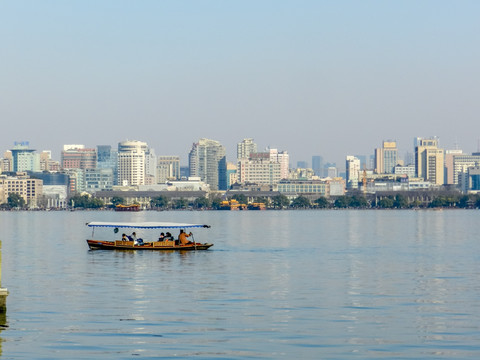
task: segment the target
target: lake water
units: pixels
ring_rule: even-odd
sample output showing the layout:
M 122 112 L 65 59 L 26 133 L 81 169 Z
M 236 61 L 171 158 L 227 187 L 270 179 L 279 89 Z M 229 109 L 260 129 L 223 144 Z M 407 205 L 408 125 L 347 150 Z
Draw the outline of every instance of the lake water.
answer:
M 475 210 L 437 211 L 327 211 L 259 211 L 229 212 L 225 211 L 116 213 L 112 212 L 0 212 L 0 238 L 2 242 L 2 286 L 8 288 L 6 328 L 0 332 L 2 357 L 18 359 L 129 359 L 133 358 L 272 359 L 373 359 L 478 359 L 480 355 L 480 252 L 478 228 L 480 212 Z M 195 241 L 215 243 L 209 251 L 183 252 L 89 251 L 85 239 L 92 234 L 86 221 L 170 221 L 211 224 L 211 229 L 194 230 Z M 109 239 L 114 235 L 111 229 L 94 232 Z M 158 233 L 139 233 L 143 238 L 156 237 Z

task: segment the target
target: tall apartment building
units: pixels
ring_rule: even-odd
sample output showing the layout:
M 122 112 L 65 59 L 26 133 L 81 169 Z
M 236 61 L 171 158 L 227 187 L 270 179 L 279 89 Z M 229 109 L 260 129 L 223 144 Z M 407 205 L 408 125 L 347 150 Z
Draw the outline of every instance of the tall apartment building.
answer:
M 287 151 L 279 151 L 276 149 L 269 149 L 270 159 L 273 162 L 278 162 L 280 165 L 280 175 L 281 179 L 288 179 L 289 173 L 289 155 Z
M 376 148 L 374 153 L 375 157 L 375 172 L 379 174 L 388 173 L 386 174 L 394 173 L 394 169 L 398 162 L 398 151 L 396 141 L 388 140 L 383 142 L 382 148 Z
M 267 184 L 271 185 L 276 184 L 282 179 L 281 172 L 281 163 L 273 160 L 269 152 L 266 153 L 251 153 L 249 158 L 241 158 L 238 160 L 237 171 L 237 177 L 240 184 L 252 183 L 261 184 Z
M 346 184 L 348 189 L 356 189 L 358 188 L 358 184 L 360 177 L 360 160 L 356 157 L 351 155 L 347 155 L 349 156 L 346 156 L 346 180 L 347 184 Z
M 149 149 L 145 142 L 137 141 L 127 141 L 129 140 L 118 143 L 118 168 L 117 181 L 118 185 L 128 186 L 135 185 L 145 185 L 145 162 L 146 164 L 145 155 Z
M 61 167 L 64 169 L 95 169 L 97 162 L 97 156 L 96 149 L 91 148 L 87 148 L 83 145 L 64 145 L 63 149 L 61 153 Z
M 193 144 L 189 156 L 189 168 L 190 176 L 197 177 L 209 185 L 212 190 L 227 190 L 227 186 L 226 151 L 225 147 L 217 141 L 203 138 Z
M 162 184 L 169 180 L 180 180 L 180 156 L 157 156 L 157 165 L 156 169 L 157 173 L 157 183 Z
M 15 142 L 13 149 L 10 150 L 12 155 L 12 172 L 20 172 L 29 171 L 36 172 L 40 171 L 40 158 L 34 149 L 29 149 L 29 142 Z
M 145 180 L 144 184 L 147 185 L 153 185 L 157 184 L 157 157 L 155 153 L 154 149 L 150 148 L 149 147 L 145 153 Z
M 430 138 L 426 139 L 418 137 L 416 141 L 417 145 L 415 148 L 415 165 L 417 177 L 422 178 L 426 181 L 428 181 L 438 185 L 444 185 L 444 150 L 439 148 L 438 147 L 438 138 Z
M 257 144 L 253 142 L 253 139 L 249 138 L 248 138 L 237 144 L 237 159 L 248 158 L 249 158 L 250 154 L 252 153 L 256 153 L 257 151 Z
M 51 152 L 50 150 L 45 150 L 40 153 L 40 171 L 42 171 L 57 172 L 61 170 L 59 162 L 52 159 Z
M 13 170 L 13 159 L 11 151 L 7 150 L 4 154 L 4 156 L 1 160 L 0 174 L 3 172 L 12 172 Z

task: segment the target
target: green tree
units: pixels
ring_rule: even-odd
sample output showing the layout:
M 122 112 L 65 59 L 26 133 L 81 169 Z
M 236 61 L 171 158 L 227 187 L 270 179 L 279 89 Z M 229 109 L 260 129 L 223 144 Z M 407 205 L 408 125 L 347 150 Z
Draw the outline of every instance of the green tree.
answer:
M 346 196 L 340 196 L 335 200 L 334 205 L 337 208 L 346 208 L 349 206 L 350 202 L 350 198 Z
M 458 207 L 463 208 L 467 208 L 469 206 L 470 198 L 468 195 L 463 195 L 465 196 L 461 196 L 458 202 Z
M 407 208 L 409 205 L 408 199 L 402 194 L 396 194 L 393 207 L 394 206 L 396 208 Z
M 221 205 L 222 199 L 218 197 L 214 197 L 216 198 L 213 198 L 211 202 L 211 206 L 212 208 L 217 210 L 219 209 Z
M 288 198 L 284 195 L 282 194 L 278 194 L 272 198 L 272 203 L 274 208 L 277 209 L 282 209 L 289 206 L 290 202 Z
M 168 207 L 169 202 L 167 198 L 167 197 L 166 197 L 162 195 L 151 199 L 150 203 L 151 207 L 156 208 L 164 208 Z
M 248 204 L 248 200 L 246 196 L 243 194 L 236 194 L 231 197 L 231 198 L 237 201 L 241 204 Z
M 103 201 L 97 198 L 92 197 L 86 194 L 82 195 L 77 194 L 71 197 L 70 196 L 69 203 L 75 208 L 85 208 L 83 209 L 100 208 L 104 206 L 104 205 Z
M 349 205 L 350 207 L 359 208 L 364 208 L 368 207 L 368 203 L 365 197 L 364 196 L 354 195 L 350 198 Z
M 14 193 L 10 193 L 7 199 L 7 204 L 9 208 L 24 208 L 26 204 L 24 199 L 18 194 Z
M 185 199 L 181 198 L 174 201 L 173 204 L 174 209 L 183 209 L 187 208 L 188 204 L 188 201 Z
M 205 197 L 201 197 L 196 199 L 195 200 L 193 203 L 193 207 L 198 209 L 202 208 L 206 208 L 210 207 L 210 200 Z
M 324 197 L 322 197 L 324 196 L 320 197 L 314 201 L 317 207 L 320 208 L 328 208 L 330 205 L 329 201 Z
M 114 207 L 121 204 L 125 204 L 125 199 L 123 197 L 115 196 L 113 198 L 112 196 L 111 202 L 113 206 Z
M 475 206 L 476 208 L 480 208 L 480 196 L 477 196 L 475 200 Z
M 445 197 L 441 196 L 438 196 L 434 198 L 429 205 L 429 207 L 435 208 L 436 207 L 443 207 L 447 206 L 448 203 Z
M 105 205 L 101 199 L 93 197 L 93 198 L 90 199 L 89 204 L 89 208 L 94 208 L 96 209 L 104 207 Z
M 389 197 L 385 197 L 378 201 L 378 207 L 383 208 L 393 208 L 394 206 L 394 200 L 390 195 Z
M 311 207 L 311 203 L 309 199 L 303 196 L 298 196 L 298 197 L 294 199 L 290 205 L 290 207 L 295 208 L 309 208 Z
M 70 197 L 69 202 L 70 205 L 75 208 L 87 208 L 88 199 L 88 195 L 83 195 L 77 194 Z

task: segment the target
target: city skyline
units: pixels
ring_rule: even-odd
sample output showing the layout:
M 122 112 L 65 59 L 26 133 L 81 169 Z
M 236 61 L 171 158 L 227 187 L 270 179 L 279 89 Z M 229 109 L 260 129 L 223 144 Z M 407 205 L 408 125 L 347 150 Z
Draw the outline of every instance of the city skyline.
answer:
M 439 136 L 443 149 L 454 149 L 457 142 L 466 153 L 477 152 L 480 137 L 479 106 L 475 95 L 480 91 L 479 50 L 480 24 L 477 19 L 480 3 L 474 1 L 372 2 L 274 1 L 215 2 L 146 1 L 132 3 L 127 1 L 37 2 L 2 1 L 0 5 L 0 31 L 2 35 L 2 80 L 0 84 L 0 117 L 5 130 L 0 133 L 0 148 L 8 149 L 15 140 L 27 140 L 38 149 L 51 149 L 57 159 L 62 143 L 111 144 L 128 139 L 144 140 L 161 154 L 178 154 L 184 163 L 192 143 L 203 137 L 214 139 L 227 146 L 227 159 L 235 159 L 235 145 L 240 139 L 253 137 L 262 149 L 268 146 L 289 151 L 292 163 L 311 160 L 311 155 L 320 155 L 330 162 L 342 163 L 346 154 L 370 154 L 385 139 L 395 139 L 399 145 L 399 155 L 412 148 L 412 136 Z
M 0 149 L 0 160 L 6 151 L 10 151 L 17 146 L 39 153 L 46 152 L 52 154 L 59 152 L 58 156 L 51 155 L 51 159 L 57 161 L 61 161 L 62 157 L 61 152 L 70 148 L 93 149 L 97 152 L 99 148 L 108 147 L 115 151 L 119 149 L 122 143 L 134 142 L 138 142 L 152 150 L 155 156 L 173 156 L 179 158 L 179 163 L 182 167 L 189 166 L 190 147 L 185 158 L 177 154 L 159 152 L 155 147 L 145 141 L 137 139 L 122 139 L 111 145 L 103 143 L 94 145 L 76 144 L 62 144 L 60 150 L 56 149 L 40 149 L 30 144 L 29 140 L 19 141 L 12 141 L 12 145 L 4 149 Z M 315 168 L 313 158 L 321 157 L 323 164 L 334 165 L 333 161 L 320 154 L 311 154 L 309 158 L 302 160 L 294 160 L 288 149 L 280 149 L 258 146 L 254 138 L 246 138 L 239 140 L 234 144 L 225 145 L 215 139 L 199 138 L 192 142 L 194 146 L 200 141 L 206 140 L 216 142 L 224 148 L 226 154 L 232 153 L 234 148 L 235 155 L 231 158 L 226 157 L 226 161 L 237 165 L 239 146 L 246 141 L 250 141 L 254 145 L 256 150 L 260 153 L 267 151 L 268 153 L 272 149 L 287 153 L 289 157 L 289 164 L 291 169 L 298 168 L 297 163 L 304 163 L 308 165 L 307 168 Z M 460 151 L 464 154 L 480 153 L 480 151 L 467 152 L 462 148 L 461 144 L 456 144 L 454 149 L 451 149 L 443 147 L 440 139 L 434 136 L 428 136 L 424 137 L 412 137 L 412 144 L 411 148 L 404 151 L 398 150 L 398 152 L 396 164 L 406 163 L 405 165 L 416 163 L 414 157 L 416 142 L 422 139 L 434 139 L 440 150 L 447 151 L 453 151 L 457 153 Z M 370 153 L 362 154 L 358 152 L 344 153 L 342 159 L 335 164 L 336 168 L 342 171 L 346 170 L 345 162 L 349 156 L 359 157 L 361 162 L 361 168 L 365 165 L 367 169 L 376 170 L 380 170 L 381 173 L 390 171 L 384 171 L 384 169 L 377 169 L 375 162 L 376 152 L 381 147 L 376 144 L 372 144 L 372 150 Z M 398 142 L 390 139 L 378 141 L 378 144 L 394 144 L 398 146 Z M 411 161 L 404 161 L 405 158 L 411 158 Z

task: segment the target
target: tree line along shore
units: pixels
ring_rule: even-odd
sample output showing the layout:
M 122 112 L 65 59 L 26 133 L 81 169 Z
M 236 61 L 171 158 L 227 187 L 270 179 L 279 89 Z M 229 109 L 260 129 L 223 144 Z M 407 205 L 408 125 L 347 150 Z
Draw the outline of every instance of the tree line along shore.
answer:
M 439 208 L 476 209 L 480 208 L 480 194 L 463 194 L 452 192 L 429 192 L 420 196 L 406 195 L 399 193 L 366 194 L 359 193 L 328 198 L 322 196 L 316 197 L 302 195 L 290 198 L 280 193 L 270 198 L 264 197 L 255 198 L 250 201 L 244 194 L 237 194 L 225 199 L 218 197 L 200 197 L 192 201 L 181 199 L 170 200 L 164 196 L 159 196 L 151 199 L 149 204 L 140 206 L 142 210 L 273 210 L 296 209 L 418 209 Z M 115 209 L 120 205 L 129 205 L 124 198 L 117 196 L 113 197 L 110 203 L 105 203 L 100 199 L 90 195 L 72 195 L 68 200 L 69 207 L 60 210 L 102 209 L 107 210 Z M 0 210 L 43 210 L 42 208 L 28 209 L 22 196 L 11 193 L 8 198 L 6 203 L 0 205 Z

